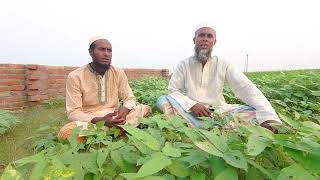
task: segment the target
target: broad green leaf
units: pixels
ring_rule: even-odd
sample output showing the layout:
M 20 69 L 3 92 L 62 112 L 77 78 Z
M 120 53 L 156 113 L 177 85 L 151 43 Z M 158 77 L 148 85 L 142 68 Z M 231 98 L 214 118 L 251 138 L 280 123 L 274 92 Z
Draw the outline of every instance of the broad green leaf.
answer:
M 133 144 L 141 153 L 146 154 L 151 154 L 153 151 L 147 146 L 139 140 L 136 138 L 132 136 L 128 135 L 127 136 L 133 143 Z
M 254 134 L 251 134 L 248 139 L 247 145 L 246 143 L 248 155 L 252 156 L 256 156 L 260 154 L 268 145 L 266 142 L 266 138 L 261 137 Z
M 267 170 L 257 163 L 250 159 L 247 159 L 247 162 L 254 167 L 259 170 L 260 170 L 260 172 L 268 176 L 268 178 L 273 179 L 274 179 L 274 176 Z
M 211 132 L 204 130 L 198 130 L 217 148 L 217 149 L 222 152 L 226 152 L 228 149 L 227 143 L 224 138 L 222 138 L 216 134 L 217 133 L 211 131 Z
M 272 140 L 273 138 L 273 133 L 269 130 L 267 130 L 267 129 L 257 125 L 249 124 L 251 125 L 241 125 L 241 129 L 242 128 L 248 131 L 252 134 L 258 135 L 266 138 Z
M 247 170 L 247 161 L 241 152 L 237 150 L 231 150 L 233 151 L 229 151 L 223 154 L 223 158 L 228 164 L 233 166 L 239 168 L 246 170 Z
M 98 167 L 99 167 L 101 168 L 103 164 L 106 160 L 106 159 L 108 156 L 110 151 L 107 149 L 99 149 L 97 157 L 97 163 Z
M 320 125 L 315 123 L 311 121 L 303 121 L 302 124 L 303 126 L 313 129 L 315 131 L 320 131 Z
M 173 157 L 180 157 L 181 155 L 181 153 L 179 149 L 173 148 L 171 143 L 167 142 L 166 142 L 164 147 L 163 147 L 162 151 L 165 155 Z
M 206 175 L 203 173 L 194 173 L 190 176 L 190 180 L 206 180 Z
M 195 145 L 204 151 L 210 154 L 221 157 L 223 156 L 222 152 L 218 150 L 215 146 L 208 141 L 206 140 L 201 141 L 201 136 L 198 135 L 197 132 L 191 129 L 187 129 L 186 128 L 185 133 L 192 141 Z
M 226 169 L 226 163 L 222 158 L 214 156 L 212 156 L 209 158 L 209 162 L 212 166 L 211 167 L 212 172 L 214 176 L 214 177 L 218 175 L 224 170 Z
M 171 165 L 167 166 L 165 169 L 173 175 L 179 177 L 183 178 L 184 177 L 189 176 L 189 170 L 191 169 L 188 169 L 188 165 L 184 162 L 176 160 L 174 161 L 173 161 Z
M 206 159 L 206 157 L 204 153 L 202 152 L 204 151 L 198 150 L 192 150 L 192 151 L 188 153 L 188 155 L 181 158 L 178 160 L 184 161 L 189 163 L 189 164 L 188 168 L 189 167 L 200 164 L 201 163 L 205 161 Z
M 115 142 L 111 144 L 110 149 L 112 151 L 113 151 L 120 148 L 121 147 L 125 146 L 127 144 L 122 140 Z
M 217 176 L 216 176 L 214 180 L 238 180 L 238 176 L 237 172 L 234 168 L 230 167 L 228 167 Z
M 120 167 L 121 170 L 125 172 L 126 171 L 126 167 L 125 163 L 122 158 L 119 152 L 117 151 L 111 151 L 111 158 L 115 163 L 116 165 Z
M 277 180 L 311 180 L 316 180 L 311 174 L 302 167 L 301 166 L 297 164 L 294 164 L 281 170 L 279 176 L 278 175 Z
M 120 126 L 124 129 L 134 137 L 139 140 L 147 146 L 153 150 L 158 151 L 160 150 L 160 143 L 152 136 L 146 132 L 140 129 L 133 127 L 129 125 L 122 125 Z
M 34 163 L 44 160 L 44 156 L 43 153 L 38 153 L 40 154 L 31 155 L 33 156 L 26 157 L 22 159 L 15 161 L 15 164 L 17 167 L 26 165 L 26 164 L 30 163 Z
M 290 156 L 291 157 L 297 162 L 301 165 L 306 169 L 316 173 L 320 173 L 320 169 L 319 164 L 320 160 L 320 156 L 316 156 L 311 154 L 301 152 L 301 151 L 296 150 L 288 148 L 285 148 L 285 149 Z
M 312 90 L 311 95 L 316 96 L 320 96 L 320 91 L 313 91 Z
M 21 180 L 23 179 L 20 173 L 9 164 L 5 169 L 1 176 L 0 180 Z
M 37 162 L 33 168 L 32 167 L 32 172 L 30 178 L 30 179 L 35 180 L 41 179 L 44 176 L 42 175 L 44 171 L 45 171 L 48 166 L 48 162 L 44 160 L 40 160 L 42 161 Z
M 140 180 L 166 180 L 166 178 L 159 176 L 148 176 L 140 178 L 136 178 L 137 174 L 138 173 L 124 173 L 120 174 L 120 175 L 128 180 L 135 180 L 133 179 Z
M 150 160 L 143 164 L 143 165 L 139 170 L 136 176 L 136 178 L 139 178 L 147 176 L 154 174 L 158 172 L 164 168 L 168 166 L 172 163 L 170 159 L 162 154 L 163 153 L 155 153 Z

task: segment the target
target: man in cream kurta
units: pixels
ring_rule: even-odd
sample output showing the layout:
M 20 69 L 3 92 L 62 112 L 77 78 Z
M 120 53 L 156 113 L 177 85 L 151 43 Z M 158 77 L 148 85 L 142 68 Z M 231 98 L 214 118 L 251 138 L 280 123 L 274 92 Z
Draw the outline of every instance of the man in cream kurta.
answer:
M 72 129 L 78 126 L 82 126 L 86 128 L 89 122 L 94 124 L 98 121 L 102 120 L 105 121 L 105 126 L 111 127 L 122 124 L 130 124 L 136 127 L 139 123 L 138 118 L 145 116 L 151 113 L 151 107 L 144 105 L 137 105 L 136 100 L 128 83 L 128 79 L 124 71 L 111 65 L 112 51 L 111 43 L 103 36 L 94 36 L 89 43 L 90 45 L 89 52 L 93 60 L 92 62 L 71 72 L 68 76 L 66 84 L 66 107 L 68 118 L 71 122 L 65 125 L 59 132 L 58 137 L 62 139 L 68 137 L 71 133 Z M 122 100 L 123 104 L 121 107 L 119 100 Z
M 276 113 L 267 99 L 255 85 L 241 72 L 237 70 L 235 66 L 216 56 L 211 56 L 212 47 L 213 47 L 216 41 L 216 33 L 214 29 L 207 25 L 200 25 L 197 29 L 194 37 L 195 49 L 195 55 L 192 56 L 180 62 L 175 69 L 170 80 L 168 89 L 169 91 L 168 102 L 165 97 L 160 97 L 158 101 L 158 107 L 166 114 L 173 112 L 167 110 L 171 108 L 167 106 L 173 106 L 172 101 L 176 101 L 177 106 L 173 108 L 177 109 L 181 108 L 184 112 L 194 115 L 195 117 L 204 116 L 211 116 L 208 106 L 211 105 L 215 106 L 221 113 L 234 111 L 242 106 L 234 104 L 227 104 L 223 96 L 224 83 L 226 82 L 230 87 L 237 97 L 250 106 L 254 111 L 255 116 L 253 119 L 263 126 L 273 131 L 275 130 L 268 123 L 281 123 L 281 122 Z M 181 114 L 184 114 L 181 110 L 178 114 L 182 115 L 185 119 L 190 119 L 191 116 L 186 117 Z

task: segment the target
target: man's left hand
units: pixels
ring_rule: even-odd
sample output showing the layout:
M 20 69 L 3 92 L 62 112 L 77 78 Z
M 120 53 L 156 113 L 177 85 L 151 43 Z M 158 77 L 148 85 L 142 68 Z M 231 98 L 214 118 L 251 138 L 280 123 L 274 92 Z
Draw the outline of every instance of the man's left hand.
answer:
M 276 123 L 274 124 L 279 124 L 279 122 L 274 120 L 269 120 L 265 121 L 259 125 L 265 128 L 270 130 L 271 131 L 275 134 L 279 133 L 278 132 L 278 129 L 270 124 Z
M 118 109 L 117 113 L 117 117 L 116 115 L 115 119 L 122 119 L 120 118 L 126 119 L 126 117 L 129 113 L 131 110 L 126 108 L 127 107 L 122 106 Z

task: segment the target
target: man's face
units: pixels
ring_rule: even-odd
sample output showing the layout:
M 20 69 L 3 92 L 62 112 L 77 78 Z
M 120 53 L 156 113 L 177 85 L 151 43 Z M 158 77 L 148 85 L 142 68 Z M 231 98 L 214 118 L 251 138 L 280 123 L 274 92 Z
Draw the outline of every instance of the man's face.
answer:
M 194 41 L 195 47 L 198 51 L 203 50 L 211 50 L 213 47 L 216 41 L 216 35 L 215 31 L 211 28 L 207 27 L 202 27 L 204 28 L 201 28 L 197 31 L 193 40 Z
M 110 42 L 104 39 L 101 39 L 94 42 L 95 43 L 95 47 L 91 52 L 90 50 L 90 55 L 95 63 L 101 66 L 102 67 L 107 67 L 111 64 L 112 54 L 112 47 Z

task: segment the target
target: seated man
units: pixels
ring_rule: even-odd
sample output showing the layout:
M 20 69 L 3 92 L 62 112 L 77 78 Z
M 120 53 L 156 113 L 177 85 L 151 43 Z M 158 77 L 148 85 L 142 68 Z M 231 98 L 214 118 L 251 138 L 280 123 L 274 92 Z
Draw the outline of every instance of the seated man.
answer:
M 216 113 L 224 115 L 227 119 L 236 114 L 241 116 L 241 121 L 256 121 L 262 126 L 276 133 L 276 129 L 271 126 L 270 123 L 281 123 L 279 118 L 266 98 L 244 74 L 236 69 L 233 65 L 216 56 L 211 56 L 212 50 L 216 42 L 216 33 L 214 29 L 207 25 L 200 25 L 196 30 L 193 40 L 195 47 L 195 54 L 179 63 L 173 73 L 169 83 L 169 95 L 160 97 L 157 102 L 158 108 L 162 110 L 167 116 L 171 116 L 175 113 L 181 116 L 192 126 L 199 126 L 202 122 L 197 117 L 203 116 L 212 117 L 208 108 L 210 105 L 214 107 Z M 225 81 L 228 83 L 235 95 L 250 106 L 244 106 L 233 104 L 227 104 L 223 96 L 223 90 Z
M 71 122 L 65 125 L 60 131 L 57 138 L 66 139 L 71 133 L 73 128 L 80 126 L 86 127 L 89 122 L 95 123 L 100 120 L 104 121 L 105 126 L 110 127 L 123 124 L 130 124 L 136 127 L 139 123 L 137 118 L 145 116 L 151 112 L 151 107 L 144 105 L 136 105 L 136 101 L 132 91 L 128 83 L 127 77 L 124 71 L 111 65 L 112 53 L 112 47 L 110 42 L 103 36 L 95 36 L 89 40 L 89 53 L 92 58 L 92 62 L 71 72 L 68 76 L 66 83 L 66 107 L 68 118 Z M 123 106 L 120 107 L 119 97 L 123 102 Z

